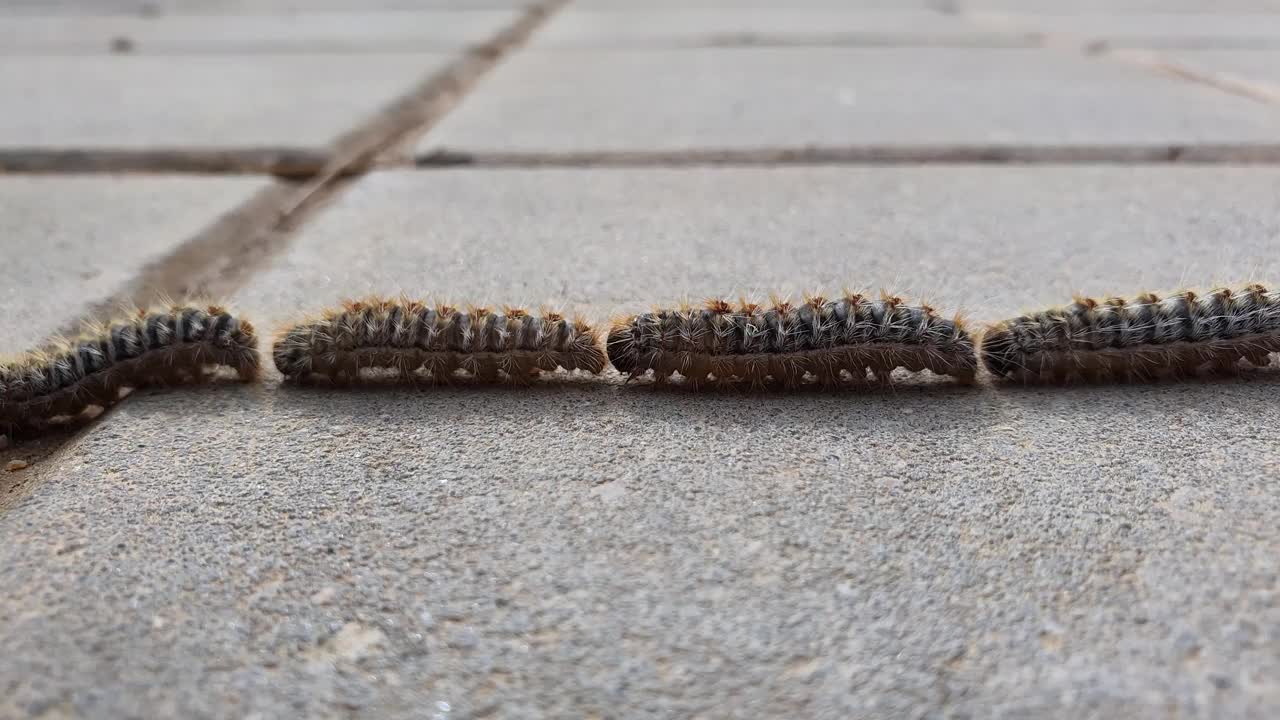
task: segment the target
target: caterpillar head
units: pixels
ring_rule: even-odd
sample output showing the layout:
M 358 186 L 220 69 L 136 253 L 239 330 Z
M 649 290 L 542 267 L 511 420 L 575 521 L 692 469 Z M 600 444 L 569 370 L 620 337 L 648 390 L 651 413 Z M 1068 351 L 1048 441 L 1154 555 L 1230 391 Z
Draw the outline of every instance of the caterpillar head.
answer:
M 1000 323 L 985 330 L 981 337 L 981 357 L 984 364 L 992 374 L 1001 377 L 1006 377 L 1020 369 L 1023 365 L 1020 361 L 1021 352 L 1014 334 L 1009 326 L 1005 323 Z
M 638 363 L 634 334 L 630 325 L 615 325 L 608 335 L 606 348 L 609 360 L 613 367 L 622 373 L 630 374 L 634 372 Z

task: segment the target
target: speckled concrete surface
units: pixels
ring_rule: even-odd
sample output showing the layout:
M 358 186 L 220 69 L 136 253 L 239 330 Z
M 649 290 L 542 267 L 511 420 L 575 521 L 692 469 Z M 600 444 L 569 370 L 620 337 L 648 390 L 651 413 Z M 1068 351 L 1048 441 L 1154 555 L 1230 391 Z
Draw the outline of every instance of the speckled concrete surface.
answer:
M 1280 12 L 1229 13 L 1198 13 L 1176 12 L 1133 14 L 1117 14 L 1102 12 L 1068 12 L 1034 14 L 973 12 L 964 16 L 980 25 L 1005 28 L 1009 31 L 1044 32 L 1081 38 L 1084 42 L 1101 41 L 1111 47 L 1253 49 L 1263 48 L 1280 49 Z
M 1031 45 L 1031 41 L 1024 35 L 986 30 L 957 16 L 926 9 L 869 10 L 846 7 L 813 8 L 745 6 L 732 12 L 706 7 L 670 7 L 634 8 L 627 11 L 576 9 L 572 5 L 552 19 L 530 42 L 533 49 L 579 48 L 662 48 L 715 45 L 719 46 L 789 44 L 906 45 L 967 45 L 982 46 Z
M 77 54 L 108 54 L 117 51 L 121 39 L 128 40 L 128 52 L 135 55 L 327 53 L 393 53 L 456 50 L 484 42 L 516 17 L 515 9 L 479 11 L 324 12 L 288 13 L 265 15 L 164 15 L 157 17 L 130 15 L 83 16 L 77 15 L 0 15 L 0 52 L 6 55 Z
M 1278 115 L 1267 105 L 1125 64 L 1039 49 L 914 47 L 876 48 L 810 47 L 750 47 L 672 50 L 651 49 L 529 51 L 511 58 L 422 141 L 421 149 L 548 152 L 679 150 L 694 148 L 750 148 L 867 145 L 906 146 L 1005 143 L 1040 144 L 1166 144 L 1271 142 L 1280 130 Z
M 314 12 L 346 13 L 376 11 L 455 10 L 478 10 L 523 8 L 531 4 L 530 0 L 3 0 L 0 4 L 0 13 L 13 15 L 40 16 L 74 15 L 85 16 L 127 16 L 156 17 L 176 15 L 208 15 L 231 14 L 257 16 Z
M 523 717 L 1269 717 L 1280 707 L 1280 613 L 1276 372 L 1218 382 L 1071 389 L 965 388 L 926 379 L 871 394 L 693 394 L 567 377 L 528 388 L 315 391 L 268 384 L 143 393 L 33 472 L 27 497 L 0 517 L 1 715 Z M 271 323 L 343 293 L 419 287 L 494 297 L 501 288 L 602 313 L 617 304 L 736 286 L 844 279 L 880 284 L 897 273 L 942 299 L 996 314 L 1078 288 L 1105 291 L 1136 275 L 1156 287 L 1222 271 L 1274 273 L 1280 171 L 1257 168 L 1056 168 L 802 169 L 755 170 L 384 173 L 367 178 L 308 228 L 237 300 Z
M 0 95 L 23 98 L 22 111 L 0 115 L 0 145 L 8 147 L 99 148 L 283 146 L 325 146 L 447 64 L 453 55 L 441 53 L 383 54 L 330 54 L 135 56 L 26 56 L 6 58 L 0 64 Z
M 345 715 L 480 717 L 866 716 L 1116 717 L 1174 712 L 1187 717 L 1264 717 L 1277 707 L 1277 493 L 1275 379 L 1207 385 L 990 393 L 911 389 L 881 396 L 676 396 L 599 383 L 529 391 L 310 393 L 236 387 L 138 398 L 68 452 L 30 499 L 3 519 L 5 714 L 21 715 L 68 709 L 84 715 L 311 716 Z
M 240 306 L 272 321 L 355 294 L 402 292 L 439 294 L 456 301 L 554 303 L 604 320 L 612 313 L 713 294 L 792 292 L 843 287 L 886 288 L 927 299 L 942 308 L 963 309 L 974 320 L 990 320 L 1070 298 L 1073 293 L 1110 294 L 1280 276 L 1273 238 L 1280 234 L 1280 170 L 1262 167 L 945 167 L 668 169 L 385 172 L 369 176 L 320 216 L 292 246 L 240 295 Z
M 1172 13 L 1209 16 L 1227 13 L 1280 12 L 1280 2 L 1273 0 L 1081 0 L 1065 4 L 1059 0 L 957 0 L 949 6 L 961 11 L 994 10 L 1023 13 L 1058 14 L 1084 14 L 1105 12 L 1121 18 L 1127 15 L 1146 15 Z M 610 0 L 593 0 L 604 3 Z

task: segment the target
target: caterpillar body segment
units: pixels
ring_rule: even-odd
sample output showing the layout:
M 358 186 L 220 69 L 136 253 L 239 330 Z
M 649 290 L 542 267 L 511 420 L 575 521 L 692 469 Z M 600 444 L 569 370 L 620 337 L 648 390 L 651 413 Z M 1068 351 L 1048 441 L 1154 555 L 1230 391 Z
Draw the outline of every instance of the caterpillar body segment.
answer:
M 125 318 L 94 326 L 77 338 L 57 342 L 49 349 L 32 352 L 0 366 L 0 428 L 44 427 L 56 418 L 75 417 L 90 407 L 107 407 L 117 402 L 123 389 L 200 382 L 228 367 L 244 382 L 256 380 L 260 368 L 253 325 L 219 306 L 176 305 L 166 309 L 140 310 Z
M 965 383 L 972 381 L 977 364 L 974 345 L 960 320 L 940 317 L 931 307 L 910 305 L 888 294 L 876 300 L 853 293 L 832 301 L 816 296 L 798 304 L 775 300 L 770 306 L 744 302 L 734 305 L 719 299 L 707 302 L 704 306 L 657 310 L 620 319 L 612 326 L 606 346 L 613 366 L 634 378 L 651 372 L 659 383 L 677 373 L 695 388 L 707 382 L 744 382 L 758 388 L 775 382 L 789 388 L 812 382 L 828 386 L 865 384 L 868 372 L 884 383 L 895 368 L 949 375 Z
M 485 382 L 505 380 L 524 384 L 543 372 L 580 370 L 597 375 L 607 365 L 595 332 L 587 323 L 547 311 L 537 316 L 519 308 L 492 309 L 479 307 L 465 310 L 408 299 L 373 298 L 345 302 L 341 307 L 325 310 L 319 317 L 285 328 L 278 335 L 272 350 L 276 367 L 286 378 L 303 381 L 320 377 L 340 382 L 356 381 L 365 368 L 389 371 L 408 381 L 446 382 L 462 376 Z
M 1131 300 L 1115 297 L 1105 299 L 1077 298 L 1072 304 L 1016 317 L 994 324 L 982 333 L 981 355 L 984 366 L 995 376 L 1030 383 L 1072 381 L 1143 380 L 1236 372 L 1242 360 L 1259 367 L 1270 363 L 1270 354 L 1280 352 L 1280 293 L 1255 284 L 1236 289 L 1220 288 L 1204 293 L 1185 291 L 1162 297 L 1148 292 Z

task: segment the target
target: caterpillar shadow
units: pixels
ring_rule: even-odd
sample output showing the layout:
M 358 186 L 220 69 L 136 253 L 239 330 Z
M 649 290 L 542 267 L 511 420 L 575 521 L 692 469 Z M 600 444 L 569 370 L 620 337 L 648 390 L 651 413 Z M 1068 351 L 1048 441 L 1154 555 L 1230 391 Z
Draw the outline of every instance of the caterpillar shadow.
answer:
M 1231 376 L 1136 384 L 1078 384 L 1055 386 L 981 382 L 971 387 L 943 379 L 915 378 L 883 386 L 829 391 L 818 386 L 753 392 L 740 388 L 701 389 L 641 382 L 624 383 L 623 376 L 547 376 L 525 386 L 464 383 L 426 388 L 379 380 L 345 386 L 218 382 L 201 385 L 139 390 L 96 418 L 33 436 L 19 435 L 0 454 L 0 467 L 14 459 L 28 465 L 0 474 L 0 512 L 38 491 L 43 478 L 59 471 L 58 455 L 64 447 L 94 448 L 128 441 L 135 434 L 179 432 L 258 442 L 268 463 L 275 443 L 293 442 L 291 432 L 348 425 L 396 435 L 522 435 L 540 441 L 567 442 L 584 456 L 622 457 L 614 445 L 622 439 L 660 446 L 678 437 L 745 447 L 782 437 L 803 438 L 813 448 L 871 435 L 927 444 L 940 435 L 977 442 L 997 427 L 1012 427 L 1020 434 L 1044 433 L 1046 423 L 1086 444 L 1100 440 L 1097 428 L 1179 421 L 1194 414 L 1206 432 L 1267 434 L 1280 425 L 1280 404 L 1275 401 L 1280 382 L 1280 368 L 1272 367 Z M 108 441 L 99 434 L 105 425 L 122 439 Z M 418 453 L 412 443 L 404 451 Z

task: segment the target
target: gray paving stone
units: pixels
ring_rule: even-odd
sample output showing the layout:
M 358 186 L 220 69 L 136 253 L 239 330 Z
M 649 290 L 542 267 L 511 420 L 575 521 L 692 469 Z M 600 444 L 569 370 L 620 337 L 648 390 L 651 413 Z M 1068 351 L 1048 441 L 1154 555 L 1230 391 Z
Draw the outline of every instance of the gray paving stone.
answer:
M 0 299 L 4 311 L 0 331 L 0 352 L 15 353 L 31 348 L 85 314 L 90 307 L 117 292 L 147 264 L 158 259 L 269 184 L 263 179 L 242 177 L 96 176 L 92 177 L 0 176 L 0 247 L 7 280 Z
M 614 717 L 1268 717 L 1280 710 L 1280 615 L 1276 374 L 1229 381 L 1103 388 L 962 390 L 927 382 L 880 394 L 694 395 L 623 386 L 617 378 L 510 389 L 320 391 L 279 387 L 214 387 L 137 396 L 42 466 L 27 499 L 0 516 L 1 714 L 127 716 Z M 306 230 L 238 299 L 270 320 L 365 289 L 448 289 L 459 298 L 555 299 L 597 315 L 634 302 L 745 286 L 839 280 L 929 287 L 942 307 L 965 300 L 984 318 L 1078 290 L 1105 292 L 1250 271 L 1276 274 L 1280 171 L 1262 168 L 951 168 L 384 173 L 367 178 Z
M 725 11 L 735 11 L 744 9 L 777 8 L 779 4 L 770 0 L 573 0 L 572 9 L 648 12 L 654 9 L 713 9 Z M 794 0 L 786 5 L 793 9 L 888 10 L 919 9 L 933 9 L 943 7 L 947 0 Z
M 1280 49 L 1269 51 L 1257 51 L 1235 50 L 1228 51 L 1208 50 L 1186 51 L 1167 54 L 1175 61 L 1214 73 L 1225 74 L 1246 80 L 1270 85 L 1280 89 Z
M 1005 142 L 1059 144 L 1080 143 L 1270 142 L 1280 128 L 1280 118 L 1260 104 L 1137 68 L 1059 53 L 1019 49 L 901 48 L 752 48 L 663 51 L 525 51 L 504 64 L 422 141 L 421 148 L 533 151 L 650 150 L 821 145 L 896 145 Z
M 1113 47 L 1179 48 L 1280 48 L 1280 13 L 1228 14 L 1196 14 L 1182 13 L 1136 14 L 1087 13 L 1040 15 L 977 13 L 971 17 L 981 24 L 985 21 L 1010 32 L 1044 32 L 1074 36 L 1085 42 L 1102 41 Z
M 283 13 L 332 12 L 353 12 L 450 9 L 473 10 L 522 8 L 532 4 L 532 0 L 0 0 L 0 13 L 16 15 L 129 15 L 152 17 L 163 15 L 207 15 L 224 13 L 258 15 Z
M 1185 281 L 1226 282 L 1280 274 L 1272 243 L 1280 226 L 1280 171 L 1246 168 L 1021 169 L 936 167 L 909 169 L 451 171 L 379 173 L 354 187 L 342 202 L 318 218 L 292 252 L 247 289 L 239 304 L 275 321 L 282 310 L 328 303 L 344 295 L 378 292 L 441 293 L 453 301 L 566 303 L 568 307 L 606 319 L 615 309 L 636 310 L 691 294 L 813 289 L 853 283 L 900 289 L 993 321 L 1031 306 L 1056 303 L 1076 292 L 1099 294 L 1175 286 Z
M 602 10 L 628 12 L 636 11 L 644 13 L 659 9 L 674 9 L 736 11 L 747 9 L 776 9 L 780 4 L 767 0 L 572 0 L 571 10 Z M 941 6 L 942 0 L 796 0 L 788 3 L 786 7 L 796 10 L 823 9 L 856 10 L 899 10 L 920 9 L 935 10 Z
M 485 42 L 515 20 L 517 12 L 510 10 L 454 12 L 437 11 L 364 13 L 317 13 L 268 15 L 220 15 L 212 16 L 172 15 L 153 18 L 134 16 L 0 16 L 0 52 L 15 55 L 51 53 L 110 53 L 115 45 L 126 39 L 133 54 L 210 53 L 263 53 L 296 52 L 325 53 L 362 52 L 391 53 L 457 49 Z
M 448 54 L 417 53 L 407 54 L 228 56 L 136 57 L 127 56 L 7 58 L 0 65 L 0 96 L 24 99 L 18 110 L 0 115 L 0 146 L 141 148 L 163 146 L 213 147 L 266 145 L 295 146 L 327 144 L 449 62 Z
M 642 11 L 575 10 L 571 8 L 559 13 L 533 37 L 530 46 L 536 48 L 600 48 L 762 44 L 816 44 L 871 45 L 915 44 L 1001 46 L 1029 43 L 1027 38 L 983 29 L 961 19 L 929 10 L 852 10 L 844 8 L 806 9 L 771 7 L 747 7 L 734 12 L 702 8 L 658 8 Z
M 1280 0 L 1073 0 L 1069 3 L 1058 0 L 955 0 L 951 7 L 966 11 L 975 10 L 998 10 L 1021 13 L 1067 14 L 1076 13 L 1103 13 L 1119 15 L 1134 13 L 1148 14 L 1177 12 L 1198 15 L 1210 15 L 1216 13 L 1280 12 Z

